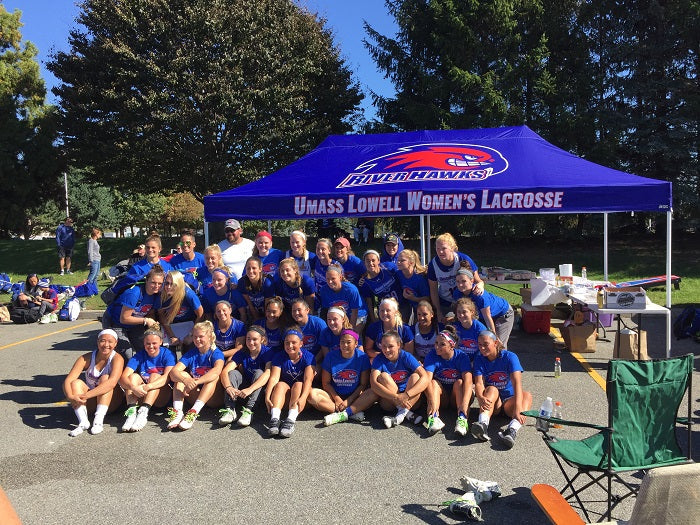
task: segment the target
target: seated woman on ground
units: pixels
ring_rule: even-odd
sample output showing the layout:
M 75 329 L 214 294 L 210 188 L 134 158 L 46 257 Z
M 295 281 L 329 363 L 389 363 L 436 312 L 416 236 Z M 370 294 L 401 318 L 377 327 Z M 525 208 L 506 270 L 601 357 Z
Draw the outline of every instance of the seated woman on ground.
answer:
M 320 367 L 323 357 L 320 352 L 321 349 L 320 338 L 322 331 L 327 328 L 326 322 L 319 317 L 310 314 L 310 310 L 309 306 L 303 298 L 297 298 L 292 302 L 291 309 L 291 317 L 303 334 L 302 343 L 302 349 L 313 354 L 315 360 L 317 373 L 320 374 Z
M 187 345 L 191 344 L 191 328 L 195 323 L 203 320 L 204 312 L 200 299 L 192 289 L 186 285 L 182 273 L 177 270 L 171 270 L 166 274 L 161 295 L 161 307 L 158 311 L 158 317 L 165 333 L 168 337 L 168 343 L 172 348 L 182 344 Z
M 472 362 L 478 353 L 478 337 L 481 332 L 487 329 L 478 319 L 478 314 L 474 302 L 470 299 L 463 297 L 455 302 L 453 308 L 456 318 L 454 324 L 457 332 L 458 340 L 458 348 L 467 354 Z
M 117 340 L 117 335 L 112 329 L 104 329 L 97 335 L 97 350 L 79 356 L 63 383 L 63 390 L 78 419 L 78 426 L 68 434 L 72 437 L 78 436 L 90 427 L 90 434 L 100 434 L 103 430 L 104 418 L 107 413 L 116 410 L 123 400 L 123 394 L 120 388 L 115 388 L 122 374 L 124 363 L 123 357 L 116 352 Z M 91 428 L 87 410 L 94 411 L 94 420 Z M 85 375 L 84 380 L 79 377 L 84 371 Z
M 168 421 L 168 429 L 179 428 L 185 430 L 191 428 L 205 404 L 211 407 L 218 408 L 222 405 L 223 391 L 219 379 L 225 360 L 223 353 L 216 346 L 213 324 L 209 321 L 203 321 L 195 325 L 192 332 L 193 340 L 195 347 L 183 355 L 179 362 L 174 366 L 170 373 L 170 378 L 175 384 L 173 388 L 173 407 L 169 410 Z M 184 400 L 193 406 L 184 414 Z
M 367 328 L 365 338 L 365 351 L 372 361 L 381 351 L 381 343 L 383 334 L 389 331 L 396 331 L 401 337 L 403 350 L 411 354 L 414 354 L 414 336 L 410 327 L 404 324 L 402 319 L 397 300 L 393 298 L 383 298 L 378 307 L 379 320 L 371 324 Z
M 322 364 L 322 389 L 313 388 L 309 397 L 309 403 L 318 410 L 327 414 L 324 418 L 324 426 L 351 420 L 364 421 L 364 411 L 374 404 L 378 399 L 377 395 L 369 388 L 369 376 L 370 364 L 368 358 L 358 345 L 359 335 L 351 329 L 347 329 L 342 332 L 340 339 L 340 349 L 329 352 Z
M 276 296 L 266 299 L 265 313 L 265 317 L 254 322 L 254 324 L 262 327 L 265 331 L 268 346 L 276 353 L 283 352 L 283 330 L 284 326 L 282 322 L 282 318 L 284 310 L 284 303 L 280 297 Z
M 491 331 L 497 335 L 502 345 L 506 348 L 514 322 L 514 313 L 512 308 L 507 300 L 491 293 L 486 290 L 479 295 L 473 293 L 474 287 L 474 275 L 466 261 L 461 261 L 461 267 L 457 272 L 456 280 L 457 288 L 452 296 L 457 300 L 462 297 L 470 298 L 474 303 L 480 314 L 480 321 Z
M 40 292 L 36 299 L 38 301 L 39 315 L 43 316 L 52 313 L 58 307 L 58 295 L 56 291 L 50 288 L 50 283 L 48 279 L 40 279 L 37 284 L 38 291 Z
M 499 344 L 497 336 L 493 332 L 486 330 L 479 335 L 478 341 L 480 353 L 475 357 L 473 371 L 476 397 L 479 404 L 479 413 L 478 420 L 472 424 L 471 432 L 474 437 L 482 441 L 489 441 L 488 432 L 488 427 L 491 417 L 495 414 L 502 412 L 511 419 L 505 431 L 499 431 L 498 435 L 501 441 L 509 448 L 513 448 L 518 431 L 525 421 L 525 417 L 520 412 L 531 409 L 532 399 L 530 392 L 523 390 L 522 381 L 522 375 L 523 369 L 516 354 L 505 349 Z
M 259 326 L 252 325 L 248 330 L 245 336 L 245 346 L 241 351 L 236 352 L 224 368 L 220 378 L 225 394 L 224 408 L 220 410 L 221 416 L 219 420 L 219 425 L 228 425 L 237 419 L 236 403 L 239 399 L 243 405 L 240 417 L 237 422 L 239 426 L 249 426 L 261 393 L 269 380 L 271 363 L 274 354 L 266 344 L 265 330 Z
M 434 349 L 426 356 L 424 365 L 429 381 L 426 391 L 428 422 L 427 426 L 428 432 L 432 435 L 443 429 L 445 425 L 440 418 L 440 408 L 452 406 L 458 407 L 458 416 L 455 427 L 455 432 L 462 436 L 466 435 L 468 409 L 472 396 L 471 362 L 466 354 L 456 348 L 457 342 L 456 331 L 453 326 L 447 326 L 437 336 Z
M 243 322 L 232 317 L 232 309 L 231 304 L 227 301 L 223 300 L 216 303 L 213 325 L 216 341 L 216 345 L 223 353 L 227 361 L 240 350 L 244 347 L 246 330 Z
M 163 341 L 161 329 L 157 325 L 144 332 L 144 349 L 139 351 L 128 361 L 120 378 L 119 383 L 126 395 L 127 409 L 125 413 L 126 419 L 122 427 L 122 432 L 137 432 L 145 427 L 151 406 L 162 407 L 167 405 L 171 397 L 171 391 L 168 386 L 169 374 L 176 362 L 173 352 L 163 346 Z
M 217 267 L 212 270 L 211 274 L 212 276 L 211 285 L 204 288 L 201 294 L 202 298 L 202 305 L 206 316 L 209 320 L 213 320 L 215 306 L 219 301 L 224 300 L 229 302 L 232 306 L 233 317 L 240 320 L 245 324 L 247 321 L 247 303 L 232 281 L 230 270 L 226 267 Z
M 256 256 L 251 256 L 246 262 L 244 274 L 238 282 L 237 288 L 246 302 L 247 306 L 247 318 L 252 322 L 264 317 L 265 298 L 274 296 L 272 281 L 263 271 L 263 264 L 260 258 Z M 279 264 L 275 263 L 275 270 Z
M 16 294 L 16 295 L 13 299 L 13 305 L 25 308 L 39 308 L 40 304 L 40 300 L 37 298 L 42 294 L 41 290 L 38 286 L 39 280 L 37 274 L 33 273 L 27 276 L 24 285 L 23 290 Z
M 381 353 L 373 360 L 370 375 L 370 384 L 372 389 L 379 398 L 382 409 L 386 411 L 396 410 L 395 416 L 386 416 L 382 419 L 387 428 L 401 424 L 405 419 L 417 424 L 423 419 L 414 414 L 411 410 L 418 402 L 422 393 L 428 385 L 428 377 L 426 371 L 413 355 L 401 349 L 402 341 L 398 332 L 391 330 L 383 334 L 381 342 Z
M 314 376 L 314 358 L 312 354 L 303 350 L 302 345 L 303 334 L 297 326 L 292 326 L 285 331 L 284 342 L 284 352 L 280 352 L 274 355 L 272 361 L 270 375 L 266 388 L 265 401 L 271 416 L 267 433 L 271 436 L 291 437 L 295 427 L 296 419 L 306 406 L 307 399 L 310 393 Z M 286 419 L 280 423 L 281 411 L 285 404 L 288 408 L 288 414 Z
M 320 340 L 321 350 L 318 359 L 322 363 L 326 355 L 332 350 L 340 350 L 340 338 L 344 330 L 350 329 L 355 330 L 349 320 L 343 307 L 339 306 L 332 306 L 328 311 L 326 316 L 327 326 L 321 333 Z M 364 351 L 363 347 L 360 343 L 358 346 L 359 350 Z

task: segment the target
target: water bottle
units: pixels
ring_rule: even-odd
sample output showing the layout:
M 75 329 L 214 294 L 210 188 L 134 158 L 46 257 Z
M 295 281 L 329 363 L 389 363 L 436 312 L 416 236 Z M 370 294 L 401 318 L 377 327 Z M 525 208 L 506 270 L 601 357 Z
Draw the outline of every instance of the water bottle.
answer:
M 557 357 L 556 359 L 555 357 L 554 372 L 554 377 L 558 379 L 561 375 L 561 370 L 562 372 L 561 366 L 561 362 L 559 357 Z
M 537 430 L 545 432 L 549 431 L 549 421 L 541 418 L 550 418 L 553 410 L 553 402 L 551 397 L 547 397 L 541 406 L 539 414 L 540 417 L 538 417 L 535 426 Z
M 581 272 L 581 277 L 584 284 L 586 284 L 588 280 L 587 279 L 587 270 L 585 266 L 583 266 Z
M 562 403 L 558 400 L 555 404 L 552 414 L 552 417 L 560 419 L 562 419 Z M 558 423 L 554 423 L 552 428 L 562 428 L 562 425 Z

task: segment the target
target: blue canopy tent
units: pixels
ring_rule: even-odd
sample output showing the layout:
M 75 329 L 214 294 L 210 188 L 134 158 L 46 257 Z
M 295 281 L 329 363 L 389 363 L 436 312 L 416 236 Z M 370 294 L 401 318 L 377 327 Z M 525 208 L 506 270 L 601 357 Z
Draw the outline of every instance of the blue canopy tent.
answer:
M 330 136 L 306 156 L 259 180 L 240 187 L 204 197 L 205 221 L 222 221 L 231 217 L 242 219 L 313 219 L 323 217 L 419 215 L 423 217 L 438 214 L 603 213 L 605 234 L 604 265 L 607 280 L 607 212 L 655 211 L 667 213 L 667 306 L 670 306 L 672 186 L 670 182 L 645 178 L 597 165 L 554 146 L 525 126 L 485 129 L 425 131 L 386 134 Z M 426 239 L 421 219 L 421 238 Z

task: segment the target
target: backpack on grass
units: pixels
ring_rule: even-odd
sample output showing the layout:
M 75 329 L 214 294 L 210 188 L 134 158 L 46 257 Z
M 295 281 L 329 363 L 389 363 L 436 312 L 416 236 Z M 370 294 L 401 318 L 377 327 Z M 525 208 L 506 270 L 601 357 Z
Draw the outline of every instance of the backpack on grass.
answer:
M 10 319 L 13 323 L 20 324 L 26 324 L 35 323 L 39 321 L 40 317 L 40 310 L 38 307 L 34 308 L 30 308 L 18 306 L 16 306 L 11 309 L 10 314 Z
M 76 296 L 66 300 L 66 301 L 58 313 L 58 319 L 61 321 L 74 321 L 78 319 L 81 309 L 81 305 L 79 300 Z
M 10 278 L 8 274 L 6 273 L 0 273 L 0 293 L 8 293 L 11 291 L 12 283 Z
M 673 333 L 677 339 L 682 339 L 690 337 L 694 337 L 696 341 L 700 340 L 700 308 L 693 306 L 688 306 L 678 316 L 674 322 L 673 327 Z

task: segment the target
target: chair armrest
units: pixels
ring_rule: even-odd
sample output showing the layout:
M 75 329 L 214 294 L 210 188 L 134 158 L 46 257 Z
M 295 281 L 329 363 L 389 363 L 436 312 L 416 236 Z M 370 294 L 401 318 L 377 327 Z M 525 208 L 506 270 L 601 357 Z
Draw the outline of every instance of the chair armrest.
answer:
M 553 525 L 585 525 L 585 523 L 577 513 L 573 509 L 568 502 L 554 487 L 544 484 L 536 484 L 531 489 L 531 495 L 548 518 Z
M 527 410 L 520 413 L 525 416 L 537 418 L 545 420 L 553 424 L 559 424 L 569 426 L 579 427 L 590 428 L 602 431 L 612 432 L 612 429 L 608 427 L 589 423 L 574 421 L 566 420 L 552 417 L 548 418 L 544 417 L 540 417 L 539 411 L 535 410 Z

